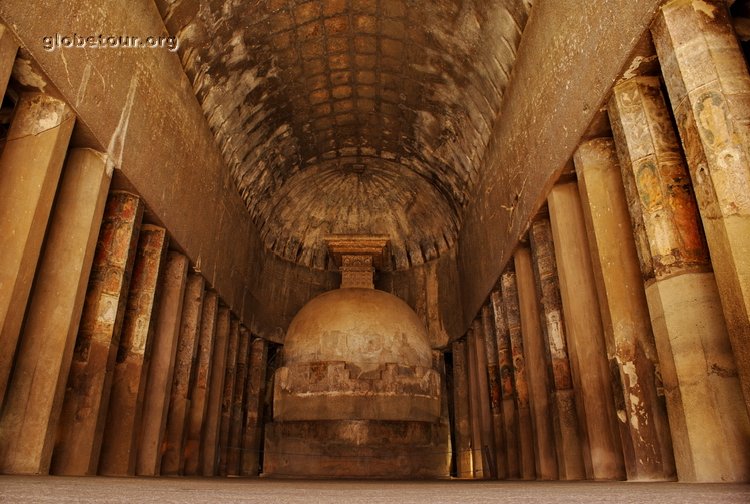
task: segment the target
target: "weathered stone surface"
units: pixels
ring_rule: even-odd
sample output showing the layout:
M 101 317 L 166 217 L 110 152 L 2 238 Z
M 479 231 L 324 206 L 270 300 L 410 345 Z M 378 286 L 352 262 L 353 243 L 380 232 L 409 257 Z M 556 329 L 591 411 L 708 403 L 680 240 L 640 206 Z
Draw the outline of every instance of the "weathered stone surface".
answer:
M 159 476 L 162 453 L 162 442 L 167 420 L 167 416 L 173 379 L 175 361 L 189 262 L 186 256 L 171 250 L 168 255 L 160 292 L 159 304 L 156 316 L 156 324 L 153 336 L 154 340 L 145 394 L 136 463 L 136 474 L 143 476 Z
M 463 339 L 455 342 L 451 345 L 453 361 L 453 391 L 454 419 L 453 429 L 456 445 L 452 448 L 456 454 L 457 472 L 457 477 L 469 479 L 473 478 L 472 440 L 469 402 L 468 369 L 466 343 Z
M 51 468 L 53 473 L 64 475 L 96 475 L 110 396 L 113 369 L 119 343 L 143 212 L 143 202 L 135 195 L 121 191 L 113 191 L 108 198 L 96 249 L 78 333 L 76 340 L 59 423 L 59 433 Z
M 215 339 L 219 300 L 217 295 L 213 290 L 205 293 L 202 309 L 200 332 L 198 342 L 197 355 L 193 373 L 193 377 L 190 395 L 190 407 L 187 419 L 186 436 L 184 447 L 183 470 L 184 475 L 198 475 L 200 470 L 201 438 L 206 417 L 211 374 L 212 357 Z
M 493 454 L 497 479 L 504 479 L 508 478 L 502 405 L 502 387 L 500 369 L 498 362 L 498 351 L 492 310 L 488 301 L 482 308 L 481 313 L 484 347 L 487 363 L 487 369 L 489 392 L 489 402 L 492 419 L 492 427 L 495 444 Z
M 166 265 L 168 240 L 166 230 L 162 227 L 146 224 L 141 227 L 118 349 L 114 365 L 109 406 L 102 440 L 99 467 L 99 474 L 118 476 L 134 475 L 139 432 L 140 432 L 146 384 L 150 360 L 158 299 L 158 287 Z
M 656 48 L 693 182 L 729 335 L 742 385 L 747 408 L 750 413 L 750 272 L 750 105 L 750 78 L 746 63 L 729 19 L 725 2 L 706 0 L 700 2 L 672 1 L 664 6 L 652 29 Z
M 65 387 L 91 269 L 111 175 L 105 167 L 106 158 L 92 150 L 76 149 L 71 151 L 63 172 L 48 227 L 44 250 L 38 264 L 35 284 L 31 293 L 23 333 L 20 339 L 8 394 L 0 412 L 0 473 L 46 474 L 49 469 Z M 10 348 L 3 350 L 12 356 Z
M 0 401 L 4 398 L 13 363 L 13 359 L 50 212 L 75 118 L 73 112 L 64 102 L 40 93 L 23 94 L 17 105 L 0 159 L 0 236 L 15 238 L 3 240 L 3 245 L 0 249 L 0 346 L 4 349 L 0 355 Z
M 219 432 L 222 415 L 222 402 L 230 336 L 230 321 L 231 315 L 227 307 L 219 307 L 216 319 L 216 329 L 215 340 L 212 357 L 210 381 L 203 432 L 201 439 L 200 456 L 201 474 L 206 477 L 216 475 L 219 450 Z
M 231 317 L 224 383 L 221 406 L 221 419 L 219 427 L 219 444 L 218 473 L 223 476 L 227 476 L 227 466 L 229 446 L 229 439 L 234 400 L 236 369 L 239 351 L 240 333 L 239 323 L 235 317 Z
M 529 386 L 529 395 L 534 431 L 535 451 L 535 462 L 537 479 L 548 480 L 555 480 L 559 477 L 551 410 L 549 403 L 549 390 L 548 366 L 544 341 L 544 336 L 540 322 L 540 310 L 533 272 L 531 252 L 527 245 L 518 248 L 514 254 L 514 264 L 516 276 L 524 354 L 524 363 L 526 367 Z
M 583 454 L 584 442 L 580 434 L 581 428 L 576 409 L 563 315 L 551 228 L 548 218 L 544 217 L 533 222 L 529 231 L 529 238 L 533 261 L 533 270 L 541 308 L 540 314 L 545 345 L 550 358 L 552 383 L 551 392 L 552 403 L 551 407 L 559 476 L 563 480 L 580 480 L 586 477 Z
M 529 399 L 529 388 L 524 354 L 518 291 L 516 280 L 516 274 L 512 267 L 508 267 L 501 277 L 501 286 L 504 309 L 510 347 L 510 355 L 512 359 L 512 369 L 514 381 L 513 393 L 517 414 L 518 435 L 519 475 L 520 479 L 535 479 L 536 475 L 533 433 Z M 501 349 L 501 364 L 503 360 L 503 353 Z
M 590 479 L 623 479 L 625 475 L 623 456 L 618 431 L 616 414 L 600 313 L 580 199 L 576 182 L 554 186 L 548 197 L 548 202 L 558 274 L 560 279 L 561 296 L 573 373 L 576 378 L 576 390 L 579 395 L 579 419 L 585 425 L 588 435 L 591 469 Z
M 245 423 L 243 430 L 241 476 L 258 476 L 259 463 L 263 426 L 262 422 L 263 416 L 263 409 L 266 380 L 268 348 L 267 342 L 261 338 L 255 338 L 251 343 L 250 364 L 245 397 L 246 410 Z
M 581 145 L 575 154 L 575 161 L 600 305 L 610 365 L 617 373 L 613 376 L 623 385 L 617 398 L 619 423 L 628 480 L 661 480 L 674 478 L 675 472 L 670 430 L 662 387 L 657 354 L 639 264 L 634 235 L 629 224 L 628 205 L 613 141 L 607 138 L 590 140 Z M 650 262 L 651 254 L 640 257 Z
M 497 342 L 498 356 L 498 364 L 501 383 L 504 437 L 507 463 L 507 473 L 509 479 L 516 479 L 520 477 L 519 457 L 519 443 L 518 418 L 514 398 L 513 366 L 508 324 L 505 313 L 505 307 L 501 288 L 498 287 L 492 291 L 490 298 Z
M 164 475 L 178 475 L 182 469 L 184 458 L 183 444 L 185 440 L 187 423 L 191 402 L 191 376 L 196 355 L 201 327 L 201 319 L 205 289 L 205 281 L 199 273 L 191 273 L 188 277 L 186 285 L 180 320 L 180 330 L 174 362 L 174 366 L 166 425 L 162 445 L 162 455 L 160 473 Z

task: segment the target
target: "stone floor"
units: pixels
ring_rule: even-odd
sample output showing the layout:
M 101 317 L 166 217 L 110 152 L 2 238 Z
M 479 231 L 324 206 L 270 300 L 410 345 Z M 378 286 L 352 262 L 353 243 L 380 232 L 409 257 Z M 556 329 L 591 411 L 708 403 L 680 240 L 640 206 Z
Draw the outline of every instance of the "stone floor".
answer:
M 348 504 L 371 503 L 396 504 L 407 503 L 477 503 L 506 502 L 516 504 L 571 503 L 616 503 L 620 504 L 654 502 L 661 504 L 750 503 L 750 485 L 653 483 L 547 482 L 493 482 L 471 481 L 410 482 L 394 481 L 324 481 L 164 478 L 159 479 L 88 477 L 90 478 L 0 476 L 0 502 L 5 503 L 157 503 L 161 504 L 210 502 L 273 503 L 327 503 L 344 502 Z

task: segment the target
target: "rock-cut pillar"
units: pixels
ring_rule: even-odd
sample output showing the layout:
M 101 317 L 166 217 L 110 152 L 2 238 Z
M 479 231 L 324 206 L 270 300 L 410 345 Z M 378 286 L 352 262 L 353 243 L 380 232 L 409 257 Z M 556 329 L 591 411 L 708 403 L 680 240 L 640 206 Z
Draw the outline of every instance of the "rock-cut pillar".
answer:
M 502 387 L 500 369 L 498 362 L 498 349 L 492 310 L 488 302 L 482 306 L 481 314 L 484 339 L 484 347 L 487 363 L 487 371 L 489 390 L 489 402 L 492 419 L 492 427 L 494 439 L 493 455 L 495 464 L 495 468 L 498 479 L 507 479 L 507 459 L 505 445 L 505 434 L 502 405 Z
M 187 422 L 182 473 L 186 475 L 196 475 L 200 472 L 201 440 L 207 412 L 211 373 L 211 368 L 216 329 L 218 310 L 218 295 L 213 290 L 205 293 L 202 310 L 200 331 L 194 369 L 194 376 L 190 394 L 190 405 Z
M 697 206 L 688 174 L 657 78 L 635 77 L 616 86 L 608 108 L 632 219 L 638 224 L 633 227 L 644 234 L 648 249 L 640 255 L 646 281 L 646 292 L 665 389 L 678 478 L 684 481 L 744 481 L 750 478 L 750 428 L 717 287 L 707 249 L 704 244 Z
M 219 430 L 219 447 L 218 470 L 219 474 L 223 476 L 227 475 L 229 444 L 231 423 L 234 401 L 234 397 L 236 373 L 236 367 L 239 353 L 240 333 L 239 321 L 232 315 L 230 323 L 230 331 L 229 342 L 225 373 L 224 388 L 222 396 L 221 419 Z
M 518 422 L 519 468 L 520 478 L 526 480 L 536 479 L 534 439 L 533 428 L 530 408 L 529 387 L 524 352 L 518 291 L 515 271 L 511 268 L 505 271 L 501 276 L 502 297 L 508 330 L 514 382 L 514 396 Z
M 187 420 L 191 402 L 190 395 L 191 374 L 195 360 L 200 332 L 203 303 L 205 292 L 205 281 L 199 273 L 190 273 L 187 280 L 180 321 L 180 330 L 174 362 L 174 367 L 167 419 L 163 443 L 163 452 L 160 469 L 160 475 L 179 475 L 183 466 L 184 454 L 183 447 L 186 435 Z
M 469 399 L 468 372 L 466 341 L 462 340 L 452 342 L 453 372 L 454 432 L 456 444 L 453 448 L 456 454 L 457 472 L 457 477 L 469 479 L 473 477 L 473 461 L 471 448 L 472 444 Z
M 598 138 L 581 144 L 575 155 L 575 164 L 583 206 L 608 353 L 614 377 L 623 385 L 617 391 L 618 415 L 628 480 L 668 480 L 676 477 L 669 425 L 659 369 L 659 362 L 646 299 L 633 229 L 628 211 L 628 205 L 612 138 Z
M 0 158 L 0 236 L 4 237 L 0 251 L 0 358 L 0 403 L 2 403 L 13 364 L 13 359 L 56 190 L 74 123 L 75 117 L 70 107 L 58 99 L 39 93 L 23 93 L 18 101 Z
M 550 357 L 552 372 L 551 408 L 559 472 L 559 478 L 563 480 L 579 480 L 587 478 L 583 454 L 588 445 L 587 437 L 581 431 L 576 405 L 562 309 L 551 228 L 548 218 L 544 217 L 533 222 L 529 231 L 529 236 L 532 253 L 535 280 L 540 297 L 541 317 L 545 344 Z
M 496 468 L 496 448 L 494 432 L 490 390 L 486 349 L 486 336 L 482 319 L 480 317 L 475 319 L 472 325 L 473 329 L 474 349 L 476 353 L 477 373 L 477 389 L 479 396 L 479 408 L 482 444 L 481 451 L 485 478 L 497 478 L 498 474 Z
M 23 330 L 18 347 L 14 371 L 0 417 L 0 472 L 14 474 L 46 474 L 49 470 L 65 387 L 89 278 L 111 175 L 104 155 L 88 149 L 76 149 L 70 152 L 62 177 L 49 224 L 44 251 L 40 259 Z
M 514 261 L 517 283 L 525 362 L 527 373 L 532 420 L 534 428 L 536 479 L 545 480 L 556 480 L 559 476 L 549 396 L 550 389 L 549 385 L 548 370 L 544 338 L 540 322 L 539 303 L 533 274 L 531 252 L 527 246 L 521 246 L 514 252 Z
M 136 454 L 141 425 L 144 397 L 154 333 L 158 293 L 157 287 L 163 274 L 167 258 L 168 237 L 165 228 L 145 223 L 141 228 L 118 349 L 114 364 L 109 406 L 103 434 L 102 445 L 99 461 L 99 474 L 114 476 L 133 476 L 135 472 Z
M 710 253 L 716 283 L 744 395 L 745 404 L 750 414 L 750 77 L 745 59 L 730 21 L 725 0 L 668 1 L 661 9 L 652 28 L 653 38 L 686 156 Z
M 111 388 L 112 371 L 119 342 L 143 211 L 143 204 L 138 196 L 124 191 L 113 191 L 109 196 L 98 241 L 79 329 L 77 336 L 60 419 L 59 432 L 51 467 L 52 473 L 60 475 L 95 475 L 97 471 Z
M 157 310 L 152 351 L 144 400 L 139 439 L 139 445 L 136 458 L 136 474 L 144 476 L 159 476 L 162 454 L 162 443 L 166 425 L 174 372 L 175 359 L 189 264 L 187 257 L 175 251 L 170 251 L 160 289 L 159 305 Z
M 507 479 L 520 479 L 518 419 L 514 397 L 515 391 L 513 372 L 513 363 L 508 326 L 501 289 L 497 286 L 490 295 L 490 301 L 494 323 L 498 356 L 498 364 L 501 392 L 503 428 L 503 434 L 506 457 L 507 471 Z
M 474 332 L 476 324 L 472 323 L 471 327 L 466 334 L 467 361 L 468 377 L 469 405 L 471 428 L 473 471 L 473 478 L 478 479 L 483 479 L 489 477 L 488 465 L 485 461 L 486 458 L 483 452 L 483 437 L 482 412 L 480 406 L 482 397 L 479 385 L 479 376 L 477 359 L 476 340 L 474 336 Z
M 251 336 L 249 331 L 242 324 L 240 327 L 240 335 L 236 365 L 235 374 L 234 394 L 228 441 L 227 462 L 227 475 L 239 475 L 242 455 L 242 427 L 244 422 L 245 410 L 245 396 Z
M 557 184 L 548 195 L 548 205 L 564 315 L 575 388 L 581 405 L 579 419 L 587 430 L 591 467 L 590 479 L 616 480 L 625 478 L 624 464 L 603 331 L 584 220 L 577 183 Z
M 210 382 L 204 426 L 201 439 L 200 458 L 201 472 L 203 476 L 208 477 L 216 475 L 217 471 L 219 440 L 219 431 L 221 422 L 223 393 L 229 343 L 231 314 L 228 308 L 223 306 L 218 308 L 215 342 L 212 357 Z
M 267 365 L 268 347 L 267 342 L 261 338 L 254 338 L 250 346 L 250 356 L 245 398 L 246 412 L 242 440 L 241 476 L 257 476 L 259 469 L 259 453 L 261 446 L 263 411 Z

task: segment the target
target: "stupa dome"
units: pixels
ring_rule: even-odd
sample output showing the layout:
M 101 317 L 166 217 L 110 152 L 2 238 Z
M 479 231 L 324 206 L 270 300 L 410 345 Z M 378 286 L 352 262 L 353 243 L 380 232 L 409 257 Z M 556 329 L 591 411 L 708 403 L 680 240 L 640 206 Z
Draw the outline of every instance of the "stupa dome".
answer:
M 432 356 L 428 336 L 423 323 L 417 315 L 404 301 L 389 293 L 373 289 L 355 288 L 343 288 L 323 293 L 315 298 L 299 311 L 289 326 L 284 344 L 284 365 L 326 361 L 344 361 L 354 364 L 364 372 L 374 370 L 386 363 L 395 363 L 406 366 L 432 367 Z

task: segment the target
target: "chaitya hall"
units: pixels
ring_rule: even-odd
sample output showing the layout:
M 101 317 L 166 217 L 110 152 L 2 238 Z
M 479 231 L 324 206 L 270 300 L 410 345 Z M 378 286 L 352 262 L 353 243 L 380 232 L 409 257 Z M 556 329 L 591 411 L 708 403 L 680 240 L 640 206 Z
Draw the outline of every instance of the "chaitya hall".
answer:
M 91 476 L 86 481 L 220 481 L 244 477 L 248 493 L 266 480 L 494 481 L 501 484 L 567 481 L 746 484 L 750 478 L 750 0 L 71 0 L 45 1 L 0 0 L 0 501 L 4 483 L 62 481 L 41 476 Z

